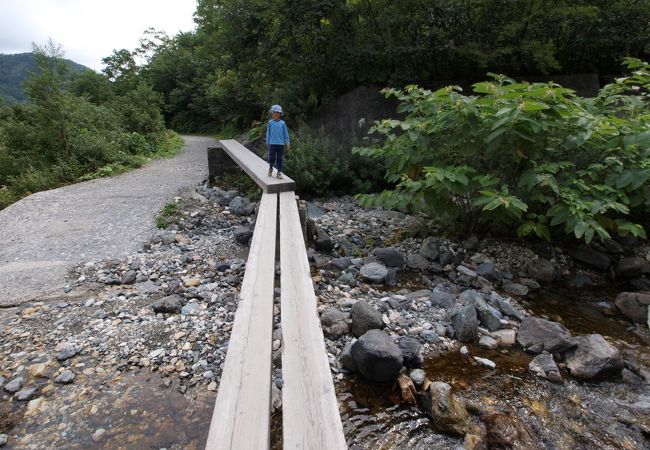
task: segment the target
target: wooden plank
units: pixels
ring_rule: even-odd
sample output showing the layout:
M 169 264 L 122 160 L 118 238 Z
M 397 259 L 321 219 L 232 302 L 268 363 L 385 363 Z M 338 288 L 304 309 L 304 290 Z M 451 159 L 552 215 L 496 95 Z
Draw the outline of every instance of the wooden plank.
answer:
M 268 449 L 270 445 L 271 381 L 274 279 L 277 212 L 277 194 L 263 194 L 258 214 L 241 289 L 239 303 L 234 322 L 206 446 L 208 450 L 225 449 Z
M 281 302 L 281 316 L 283 339 L 282 362 L 283 384 L 283 449 L 335 450 L 347 448 L 323 337 L 317 312 L 317 304 L 313 286 L 294 193 L 285 191 L 279 195 L 280 199 Z
M 222 140 L 218 142 L 235 162 L 267 193 L 277 193 L 295 190 L 295 181 L 284 174 L 282 180 L 276 179 L 275 174 L 278 172 L 274 169 L 274 176 L 269 178 L 268 173 L 268 162 L 259 157 L 237 141 L 232 139 L 230 140 Z

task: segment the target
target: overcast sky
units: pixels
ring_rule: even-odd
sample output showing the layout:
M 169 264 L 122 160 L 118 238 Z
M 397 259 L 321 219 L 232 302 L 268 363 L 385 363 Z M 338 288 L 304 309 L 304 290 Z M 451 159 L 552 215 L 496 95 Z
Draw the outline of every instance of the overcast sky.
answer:
M 135 50 L 145 29 L 152 27 L 173 36 L 180 31 L 189 31 L 195 29 L 192 17 L 196 7 L 196 0 L 0 0 L 0 54 L 32 52 L 32 42 L 44 46 L 50 37 L 56 43 L 62 45 L 66 58 L 89 67 L 98 71 L 102 69 L 101 59 L 111 54 L 114 49 Z

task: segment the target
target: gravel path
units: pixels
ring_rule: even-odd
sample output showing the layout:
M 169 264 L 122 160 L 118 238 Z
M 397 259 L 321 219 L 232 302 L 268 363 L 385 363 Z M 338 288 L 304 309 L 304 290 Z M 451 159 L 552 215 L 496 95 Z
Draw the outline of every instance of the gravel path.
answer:
M 63 294 L 64 276 L 70 268 L 81 262 L 120 257 L 135 251 L 155 228 L 155 215 L 182 190 L 193 187 L 207 176 L 207 147 L 214 144 L 215 140 L 205 137 L 184 136 L 185 144 L 181 153 L 172 159 L 157 160 L 142 168 L 114 177 L 94 180 L 34 194 L 0 211 L 0 307 L 14 306 L 29 301 Z

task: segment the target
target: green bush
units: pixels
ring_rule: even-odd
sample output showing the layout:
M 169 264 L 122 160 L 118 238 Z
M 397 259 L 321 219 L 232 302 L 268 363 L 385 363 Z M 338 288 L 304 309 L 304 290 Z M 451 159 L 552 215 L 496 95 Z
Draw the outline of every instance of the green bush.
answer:
M 650 85 L 650 65 L 639 60 L 627 59 L 626 64 L 633 74 L 605 87 L 596 99 L 585 99 L 554 83 L 520 83 L 501 75 L 491 75 L 492 81 L 474 84 L 474 96 L 463 96 L 460 88 L 452 86 L 433 92 L 412 85 L 402 90 L 387 89 L 384 94 L 397 97 L 402 102 L 398 111 L 406 114 L 406 120 L 385 120 L 375 124 L 371 131 L 385 137 L 385 144 L 356 149 L 357 154 L 382 158 L 388 166 L 386 177 L 395 187 L 377 196 L 359 196 L 363 204 L 407 208 L 473 230 L 495 231 L 515 228 L 520 236 L 533 235 L 550 240 L 552 231 L 561 230 L 589 243 L 594 237 L 605 239 L 612 234 L 646 236 L 642 223 L 650 211 L 650 117 L 648 92 Z

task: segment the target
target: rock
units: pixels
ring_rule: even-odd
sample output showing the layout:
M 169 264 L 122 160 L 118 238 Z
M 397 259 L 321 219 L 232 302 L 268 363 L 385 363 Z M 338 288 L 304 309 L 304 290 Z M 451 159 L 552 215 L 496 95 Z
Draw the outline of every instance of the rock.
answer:
M 384 265 L 375 262 L 371 262 L 371 263 L 363 265 L 360 270 L 360 274 L 363 279 L 372 283 L 383 283 L 388 275 L 388 269 Z
M 632 320 L 639 323 L 646 323 L 648 319 L 648 305 L 650 305 L 650 293 L 624 292 L 618 294 L 615 300 L 615 305 L 622 314 Z
M 406 264 L 410 269 L 419 270 L 425 270 L 428 268 L 429 264 L 428 260 L 422 255 L 418 254 L 409 254 L 406 260 Z
M 57 360 L 60 361 L 64 361 L 72 358 L 77 355 L 77 349 L 74 344 L 69 343 L 65 343 L 61 348 L 58 354 L 57 355 Z
M 551 282 L 555 279 L 556 270 L 554 264 L 550 261 L 546 259 L 540 258 L 530 262 L 527 268 L 527 272 L 530 277 L 536 280 L 543 282 Z
M 47 378 L 47 371 L 49 366 L 49 362 L 45 362 L 47 363 L 40 363 L 31 365 L 28 369 L 29 372 L 32 377 L 37 378 Z
M 650 273 L 650 264 L 645 258 L 633 256 L 634 257 L 626 257 L 619 260 L 616 267 L 616 272 L 619 277 L 625 279 L 632 279 L 640 276 L 644 274 Z
M 459 352 L 461 355 L 465 356 L 469 355 L 469 349 L 467 348 L 468 347 L 463 345 L 460 349 Z
M 585 274 L 572 274 L 567 277 L 564 281 L 565 286 L 570 289 L 582 289 L 593 286 L 593 282 L 589 276 Z
M 64 384 L 69 384 L 73 382 L 75 378 L 75 374 L 70 370 L 64 370 L 61 374 L 57 376 L 54 380 L 55 383 Z
M 376 248 L 372 250 L 371 254 L 373 255 L 387 267 L 395 267 L 399 268 L 403 267 L 404 263 L 404 259 L 397 249 L 390 247 L 385 248 Z
M 121 279 L 121 284 L 126 285 L 134 284 L 136 280 L 137 272 L 134 270 L 130 270 L 123 274 L 123 275 Z
M 435 343 L 440 341 L 440 339 L 436 331 L 430 329 L 428 330 L 421 330 L 420 335 L 426 342 L 431 343 Z
M 571 250 L 568 253 L 573 259 L 591 267 L 604 271 L 608 270 L 611 265 L 611 261 L 609 257 L 595 250 L 591 247 L 582 247 L 577 249 Z
M 231 213 L 236 215 L 243 216 L 248 216 L 253 212 L 255 208 L 255 204 L 251 204 L 246 198 L 239 196 L 232 198 L 229 204 L 229 209 Z
M 336 339 L 350 332 L 350 327 L 346 320 L 350 316 L 333 308 L 329 308 L 321 314 L 320 319 L 324 335 L 330 339 Z
M 234 240 L 243 245 L 247 245 L 253 235 L 253 230 L 248 226 L 236 226 L 233 231 Z
M 535 353 L 540 353 L 544 351 L 551 353 L 561 353 L 575 346 L 574 340 L 569 331 L 562 325 L 558 323 L 535 317 L 527 317 L 522 320 L 517 336 L 518 343 L 528 351 Z
M 471 342 L 475 340 L 477 335 L 477 329 L 479 322 L 478 322 L 476 310 L 473 305 L 469 304 L 468 305 L 460 306 L 454 308 L 450 311 L 448 316 L 455 331 L 457 339 L 462 342 Z
M 567 352 L 565 356 L 568 368 L 574 377 L 582 379 L 588 379 L 611 375 L 620 375 L 624 365 L 622 357 L 618 349 L 609 343 L 600 334 L 592 334 L 590 335 L 576 337 L 575 340 L 577 347 Z
M 514 306 L 510 301 L 499 296 L 496 292 L 491 293 L 490 303 L 495 304 L 504 315 L 515 318 L 521 321 L 524 317 L 521 311 Z
M 8 393 L 13 394 L 19 391 L 22 387 L 24 382 L 24 378 L 20 377 L 17 377 L 10 381 L 4 386 L 4 390 Z
M 158 235 L 157 239 L 165 245 L 169 245 L 176 242 L 175 235 L 174 233 L 168 232 L 163 232 Z
M 547 447 L 536 437 L 532 430 L 515 415 L 509 412 L 503 413 L 497 412 L 481 416 L 486 428 L 485 444 L 486 448 L 493 449 L 535 450 L 541 450 Z
M 502 326 L 500 321 L 502 317 L 501 313 L 486 303 L 480 294 L 474 290 L 468 290 L 461 293 L 460 298 L 464 304 L 469 304 L 473 305 L 475 309 L 480 322 L 488 328 L 488 330 L 493 331 L 497 330 Z
M 102 320 L 107 318 L 108 317 L 108 313 L 103 309 L 98 309 L 93 315 L 93 317 L 97 318 Z
M 426 374 L 424 370 L 420 369 L 413 369 L 409 374 L 409 376 L 413 382 L 417 387 L 421 386 L 424 382 L 426 377 Z
M 439 262 L 443 267 L 451 263 L 454 259 L 454 254 L 453 252 L 449 250 L 444 250 L 446 251 L 442 251 L 439 258 Z
M 418 403 L 431 418 L 433 428 L 440 432 L 459 436 L 463 436 L 469 431 L 469 415 L 463 402 L 458 399 L 452 394 L 450 385 L 442 382 L 432 382 L 424 393 L 417 396 Z
M 95 431 L 92 436 L 92 440 L 97 443 L 103 440 L 104 436 L 105 436 L 106 430 L 102 428 L 100 428 Z
M 495 369 L 496 368 L 496 364 L 492 361 L 486 358 L 479 357 L 475 356 L 472 358 L 480 364 L 491 369 Z
M 357 372 L 358 368 L 353 358 L 351 350 L 353 345 L 355 341 L 353 341 L 346 344 L 339 357 L 339 360 L 343 368 L 351 372 Z
M 399 373 L 403 362 L 403 356 L 399 348 L 388 334 L 380 330 L 373 329 L 368 331 L 355 342 L 352 346 L 351 352 L 359 372 L 366 378 L 371 381 L 383 383 L 393 382 Z
M 6 434 L 0 433 L 0 447 L 1 447 L 7 444 L 8 440 L 8 436 Z
M 155 313 L 172 313 L 170 314 L 180 313 L 182 307 L 183 299 L 178 295 L 174 294 L 160 299 L 154 302 L 151 306 Z
M 536 356 L 529 364 L 528 369 L 540 378 L 547 379 L 552 382 L 561 383 L 562 379 L 559 369 L 554 360 L 552 355 L 547 352 L 543 352 Z
M 217 389 L 217 383 L 214 381 L 212 381 L 208 384 L 207 389 L 208 391 L 215 392 Z
M 16 393 L 14 398 L 19 401 L 27 401 L 32 399 L 35 395 L 37 391 L 38 390 L 34 387 L 30 387 L 32 388 L 25 388 Z
M 634 279 L 630 281 L 630 283 L 635 290 L 640 291 L 650 291 L 650 280 L 644 277 L 640 277 Z
M 520 278 L 519 282 L 523 285 L 530 289 L 540 289 L 541 285 L 535 280 L 531 278 Z
M 423 241 L 419 251 L 422 256 L 431 261 L 437 260 L 439 256 L 439 242 L 436 238 L 428 237 Z
M 384 325 L 382 318 L 382 314 L 377 311 L 372 305 L 364 301 L 357 301 L 352 307 L 350 313 L 352 321 L 352 332 L 357 338 L 364 334 L 369 330 L 374 329 L 382 329 Z
M 512 295 L 521 296 L 523 296 L 522 297 L 527 295 L 529 291 L 528 287 L 522 284 L 516 283 L 510 283 L 508 284 L 504 284 L 503 287 L 504 291 Z
M 448 308 L 454 305 L 454 297 L 444 288 L 440 286 L 436 286 L 432 292 L 430 296 L 431 305 L 434 307 L 443 308 Z
M 493 282 L 498 279 L 496 268 L 494 263 L 490 261 L 486 261 L 478 266 L 475 271 L 478 275 L 488 280 Z
M 326 231 L 319 226 L 315 226 L 313 238 L 313 243 L 316 250 L 324 252 L 330 252 L 334 249 L 334 245 L 330 237 Z
M 456 271 L 462 275 L 464 275 L 469 278 L 472 279 L 476 278 L 478 276 L 477 273 L 463 265 L 459 265 L 456 267 Z
M 490 335 L 498 342 L 499 346 L 504 347 L 509 347 L 513 346 L 516 342 L 516 331 L 513 329 L 504 329 L 491 332 Z
M 424 361 L 423 354 L 424 349 L 420 342 L 415 338 L 408 336 L 399 337 L 397 344 L 403 356 L 403 364 L 408 368 L 416 368 L 421 367 Z
M 327 267 L 332 268 L 338 270 L 346 270 L 351 264 L 352 266 L 351 258 L 349 257 L 343 257 L 341 258 L 337 258 L 330 260 Z
M 202 309 L 199 303 L 189 303 L 182 307 L 181 312 L 182 315 L 197 316 L 199 315 Z
M 484 336 L 481 336 L 478 343 L 480 347 L 488 349 L 494 349 L 498 348 L 499 345 L 496 339 L 486 335 L 482 335 Z

